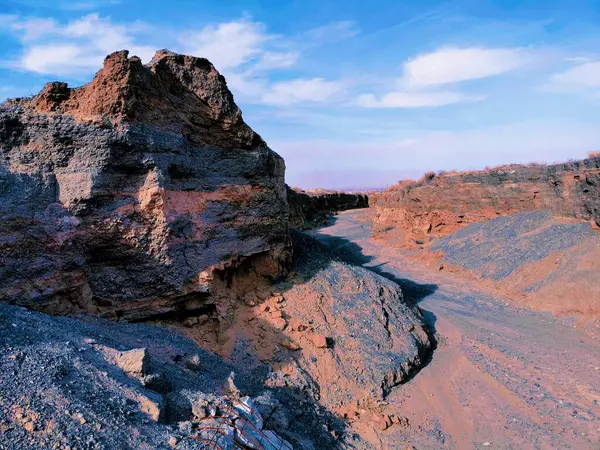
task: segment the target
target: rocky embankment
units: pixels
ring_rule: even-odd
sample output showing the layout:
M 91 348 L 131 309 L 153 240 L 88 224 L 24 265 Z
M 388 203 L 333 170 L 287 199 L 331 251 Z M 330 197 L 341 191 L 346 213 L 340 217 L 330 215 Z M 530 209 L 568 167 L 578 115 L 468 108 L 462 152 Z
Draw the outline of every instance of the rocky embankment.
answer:
M 223 78 L 207 60 L 160 50 L 148 65 L 122 51 L 109 55 L 91 83 L 75 89 L 54 81 L 32 98 L 10 100 L 0 106 L 0 306 L 0 437 L 0 448 L 157 448 L 205 448 L 218 440 L 219 448 L 288 449 L 285 439 L 295 448 L 369 448 L 378 438 L 357 434 L 356 429 L 384 429 L 401 416 L 382 416 L 382 405 L 392 389 L 414 375 L 427 362 L 433 346 L 419 308 L 405 300 L 398 285 L 365 269 L 342 263 L 311 239 L 288 229 L 321 221 L 336 211 L 368 205 L 366 196 L 335 194 L 313 196 L 289 192 L 284 183 L 284 162 L 244 121 Z M 234 370 L 235 382 L 227 377 Z
M 292 450 L 292 445 L 271 429 L 293 414 L 293 403 L 282 404 L 275 393 L 261 389 L 256 380 L 245 375 L 238 388 L 232 366 L 197 348 L 191 341 L 162 329 L 142 324 L 115 323 L 103 319 L 55 317 L 0 303 L 0 449 L 80 449 L 195 449 L 218 448 L 224 450 L 246 448 L 272 450 Z M 293 424 L 282 432 L 296 438 L 318 436 L 319 432 L 310 432 Z M 254 398 L 241 394 L 240 389 L 256 393 Z M 306 414 L 315 420 L 315 412 L 306 410 Z
M 331 216 L 338 212 L 351 209 L 365 208 L 369 208 L 369 199 L 367 194 L 338 192 L 319 192 L 303 191 L 293 188 L 287 187 L 287 195 L 289 206 L 289 214 L 290 226 L 300 229 L 309 229 L 326 224 Z
M 419 259 L 435 269 L 456 272 L 472 282 L 520 304 L 561 315 L 574 315 L 583 319 L 597 319 L 600 314 L 600 289 L 597 282 L 600 218 L 600 157 L 592 155 L 585 160 L 553 165 L 512 165 L 483 171 L 441 174 L 428 173 L 419 181 L 405 181 L 382 192 L 371 195 L 373 231 L 375 237 L 404 250 L 413 258 Z
M 428 236 L 440 236 L 449 234 L 471 223 L 520 212 L 548 209 L 558 216 L 569 217 L 590 221 L 597 227 L 600 222 L 600 157 L 593 157 L 584 160 L 553 165 L 513 165 L 481 171 L 439 174 L 430 173 L 417 182 L 405 181 L 371 197 L 376 232 L 399 231 L 398 239 L 401 243 L 411 239 L 422 240 Z

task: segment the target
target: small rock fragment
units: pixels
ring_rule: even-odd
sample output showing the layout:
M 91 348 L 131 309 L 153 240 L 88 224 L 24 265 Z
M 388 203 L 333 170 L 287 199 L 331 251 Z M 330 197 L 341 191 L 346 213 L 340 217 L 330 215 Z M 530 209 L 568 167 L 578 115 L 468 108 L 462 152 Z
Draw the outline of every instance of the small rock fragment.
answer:
M 182 321 L 182 325 L 189 328 L 194 326 L 198 324 L 198 318 L 196 317 L 188 317 Z
M 318 348 L 329 348 L 331 344 L 331 339 L 323 335 L 316 334 L 312 336 L 312 338 L 313 344 Z
M 272 321 L 274 327 L 279 330 L 283 330 L 286 328 L 287 324 L 286 320 L 282 318 L 277 318 Z
M 198 316 L 198 323 L 199 325 L 203 325 L 207 323 L 209 320 L 209 316 L 205 314 Z
M 235 396 L 239 396 L 241 394 L 239 390 L 236 386 L 234 380 L 235 382 L 235 373 L 231 372 L 225 383 L 225 390 L 230 394 Z
M 281 346 L 289 350 L 296 351 L 301 349 L 300 345 L 293 341 L 289 339 L 285 339 L 280 342 Z
M 122 370 L 131 375 L 135 375 L 139 376 L 144 375 L 148 372 L 150 361 L 146 348 L 140 348 L 138 349 L 133 349 L 128 351 L 118 352 L 115 356 L 116 363 Z

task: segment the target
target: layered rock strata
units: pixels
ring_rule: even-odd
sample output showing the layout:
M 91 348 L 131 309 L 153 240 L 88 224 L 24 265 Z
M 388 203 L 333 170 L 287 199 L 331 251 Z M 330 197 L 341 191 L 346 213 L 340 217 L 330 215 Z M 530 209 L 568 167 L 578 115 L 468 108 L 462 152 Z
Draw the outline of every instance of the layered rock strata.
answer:
M 376 231 L 381 232 L 395 228 L 404 230 L 418 239 L 430 235 L 446 235 L 471 223 L 519 212 L 548 209 L 556 215 L 590 221 L 596 227 L 600 222 L 600 157 L 596 156 L 584 160 L 552 165 L 512 165 L 483 171 L 441 174 L 430 174 L 418 182 L 403 182 L 371 197 L 371 205 L 374 211 Z
M 342 211 L 351 209 L 366 208 L 369 206 L 369 200 L 367 194 L 338 192 L 311 192 L 301 191 L 288 187 L 287 192 L 290 213 L 289 218 L 291 227 L 302 229 L 308 229 L 326 224 L 329 218 L 336 213 Z

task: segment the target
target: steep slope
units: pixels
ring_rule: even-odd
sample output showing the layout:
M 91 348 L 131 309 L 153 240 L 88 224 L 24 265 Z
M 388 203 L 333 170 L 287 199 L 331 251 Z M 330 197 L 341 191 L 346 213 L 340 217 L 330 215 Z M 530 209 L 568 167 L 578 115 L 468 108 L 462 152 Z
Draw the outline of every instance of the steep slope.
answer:
M 465 275 L 484 280 L 486 284 L 513 301 L 540 310 L 550 311 L 556 314 L 576 314 L 582 319 L 600 319 L 600 284 L 596 278 L 600 267 L 600 235 L 587 224 L 553 217 L 549 210 L 538 211 L 519 213 L 497 218 L 486 222 L 472 224 L 442 239 L 433 241 L 430 249 L 441 254 L 445 270 L 458 271 Z
M 108 55 L 103 68 L 88 85 L 70 90 L 65 83 L 50 83 L 34 98 L 9 101 L 0 108 L 0 190 L 2 194 L 0 236 L 0 298 L 45 311 L 66 313 L 80 310 L 133 320 L 171 311 L 212 307 L 224 278 L 231 277 L 242 260 L 252 258 L 253 274 L 257 281 L 285 274 L 290 261 L 284 162 L 245 124 L 222 75 L 206 60 L 162 51 L 146 66 L 125 51 Z

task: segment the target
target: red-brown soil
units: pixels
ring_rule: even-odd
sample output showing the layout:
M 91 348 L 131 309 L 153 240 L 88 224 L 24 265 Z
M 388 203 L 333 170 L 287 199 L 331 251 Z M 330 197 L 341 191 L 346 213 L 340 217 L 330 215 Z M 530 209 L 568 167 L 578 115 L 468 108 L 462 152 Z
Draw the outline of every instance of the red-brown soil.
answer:
M 370 204 L 375 210 L 375 233 L 399 228 L 397 239 L 407 243 L 426 240 L 432 236 L 443 236 L 454 232 L 471 223 L 483 221 L 496 217 L 521 212 L 548 209 L 558 216 L 576 218 L 597 224 L 600 220 L 600 157 L 595 156 L 584 160 L 552 165 L 513 165 L 473 172 L 429 173 L 417 181 L 406 180 L 382 192 L 370 194 Z
M 414 252 L 394 247 L 371 237 L 371 223 L 357 219 L 364 214 L 361 210 L 339 213 L 336 223 L 315 233 L 321 241 L 337 248 L 340 253 L 400 282 L 405 293 L 417 301 L 429 323 L 435 327 L 438 344 L 430 364 L 388 398 L 386 412 L 404 417 L 402 422 L 379 428 L 372 423 L 354 423 L 364 436 L 370 435 L 375 448 L 461 449 L 485 447 L 507 449 L 535 448 L 596 449 L 600 447 L 600 352 L 598 323 L 588 323 L 583 331 L 571 320 L 559 319 L 548 314 L 515 307 L 505 292 L 496 292 L 449 271 L 447 265 L 441 271 L 437 259 L 414 259 Z M 580 259 L 579 266 L 587 267 L 594 259 L 591 253 Z M 546 291 L 532 293 L 531 302 L 539 304 Z M 515 279 L 523 275 L 514 273 Z
M 451 234 L 442 240 L 435 238 L 419 245 L 406 243 L 403 239 L 401 228 L 374 234 L 376 241 L 402 249 L 403 255 L 424 264 L 432 270 L 450 272 L 464 278 L 468 283 L 507 298 L 509 302 L 538 310 L 551 312 L 556 315 L 572 315 L 583 323 L 600 319 L 600 284 L 597 279 L 600 268 L 600 235 L 591 231 L 590 226 L 577 220 L 549 216 L 541 224 L 523 233 L 516 233 L 509 238 L 490 236 L 488 232 L 497 221 L 485 222 L 473 227 L 466 227 L 459 233 Z M 541 237 L 552 245 L 553 229 L 572 228 L 573 238 L 566 248 L 545 252 L 541 257 L 537 256 L 530 258 L 532 251 L 538 248 L 540 244 L 532 244 L 530 238 Z M 465 260 L 481 258 L 481 253 L 494 256 L 490 261 L 470 266 Z M 458 246 L 464 251 L 452 258 L 445 254 L 444 246 Z M 493 275 L 501 265 L 509 265 L 510 272 L 497 277 Z

